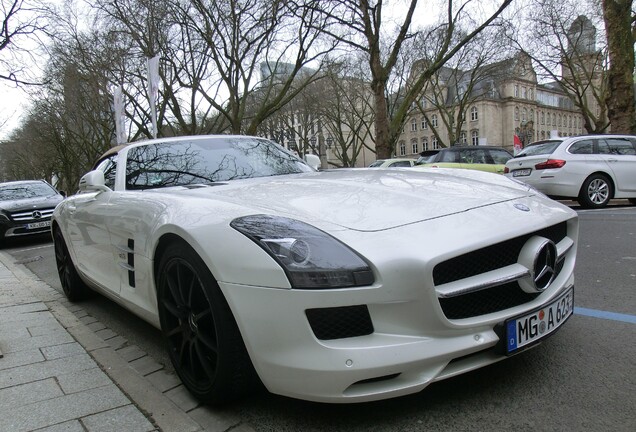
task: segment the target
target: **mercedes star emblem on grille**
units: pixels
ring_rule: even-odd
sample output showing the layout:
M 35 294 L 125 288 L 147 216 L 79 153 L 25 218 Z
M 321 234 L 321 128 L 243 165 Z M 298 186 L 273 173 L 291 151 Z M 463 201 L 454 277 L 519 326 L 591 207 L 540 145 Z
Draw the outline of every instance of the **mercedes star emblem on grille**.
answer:
M 519 255 L 518 263 L 524 266 L 528 271 L 528 277 L 519 280 L 519 285 L 525 292 L 532 293 L 539 293 L 545 291 L 557 276 L 556 270 L 558 255 L 556 246 L 554 242 L 544 237 L 538 236 L 533 236 L 524 245 Z
M 536 291 L 541 292 L 545 290 L 549 286 L 556 276 L 556 262 L 557 254 L 556 247 L 552 241 L 547 241 L 538 252 L 534 268 L 534 283 Z
M 33 219 L 40 219 L 42 216 L 41 212 L 39 211 L 34 211 L 32 214 Z

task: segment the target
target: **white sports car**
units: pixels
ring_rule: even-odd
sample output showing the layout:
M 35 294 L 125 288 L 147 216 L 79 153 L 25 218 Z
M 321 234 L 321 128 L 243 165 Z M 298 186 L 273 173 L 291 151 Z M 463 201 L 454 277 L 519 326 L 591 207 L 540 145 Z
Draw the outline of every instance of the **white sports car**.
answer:
M 318 172 L 276 144 L 261 138 L 233 136 L 201 136 L 161 139 L 131 144 L 106 154 L 80 182 L 80 193 L 65 200 L 55 210 L 52 222 L 57 265 L 65 294 L 72 300 L 81 299 L 87 286 L 106 295 L 162 330 L 175 369 L 187 388 L 200 400 L 214 403 L 234 399 L 257 387 L 260 380 L 270 392 L 308 400 L 328 402 L 356 402 L 376 400 L 418 392 L 431 383 L 482 367 L 534 346 L 561 326 L 573 312 L 573 275 L 577 246 L 578 224 L 575 212 L 524 185 L 497 175 L 467 170 L 338 170 Z

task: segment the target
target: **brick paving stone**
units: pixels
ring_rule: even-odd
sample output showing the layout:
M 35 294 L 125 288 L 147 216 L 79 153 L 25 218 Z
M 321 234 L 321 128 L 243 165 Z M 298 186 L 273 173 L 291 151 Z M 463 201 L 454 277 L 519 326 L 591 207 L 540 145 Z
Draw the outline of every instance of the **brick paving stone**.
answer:
M 139 358 L 146 356 L 145 352 L 139 349 L 139 347 L 135 345 L 131 345 L 120 349 L 116 351 L 125 361 L 130 362 Z
M 56 382 L 54 378 L 48 378 L 48 379 L 6 388 L 0 390 L 0 406 L 3 409 L 8 409 L 41 401 L 61 396 L 63 393 L 60 387 Z
M 169 398 L 180 408 L 184 411 L 187 412 L 191 411 L 199 405 L 199 401 L 194 398 L 187 390 L 183 385 L 181 385 L 163 394 L 165 394 Z
M 155 431 L 154 427 L 140 411 L 133 405 L 126 406 L 103 412 L 86 417 L 81 420 L 84 425 L 89 432 L 108 432 L 115 431 L 138 432 L 146 432 Z
M 83 417 L 110 409 L 130 404 L 130 402 L 116 386 L 111 385 L 69 395 L 65 395 L 28 405 L 9 409 L 0 408 L 0 431 L 22 432 L 53 425 L 74 419 Z
M 97 322 L 98 321 L 95 317 L 88 315 L 80 318 L 79 317 L 79 321 L 86 325 Z
M 10 353 L 8 352 L 4 353 L 4 357 L 0 365 L 0 371 L 2 371 L 13 368 L 30 364 L 41 362 L 45 361 L 44 357 L 40 351 L 36 349 L 27 350 Z
M 138 372 L 143 376 L 145 376 L 149 374 L 157 371 L 163 369 L 163 365 L 160 364 L 155 361 L 150 356 L 146 356 L 133 361 L 129 364 Z
M 205 406 L 201 406 L 187 413 L 207 432 L 223 432 L 231 429 L 233 432 L 235 427 L 241 422 L 241 418 L 236 415 L 227 414 L 221 411 L 215 411 L 209 407 Z
M 22 366 L 12 368 L 0 372 L 0 389 L 12 386 L 40 380 L 71 372 L 95 368 L 96 364 L 91 357 L 86 354 L 76 355 L 76 356 L 53 360 Z M 4 430 L 0 427 L 0 431 Z
M 127 345 L 128 341 L 127 339 L 121 336 L 116 336 L 107 340 L 108 345 L 114 349 L 115 350 L 117 350 Z
M 98 367 L 93 368 L 60 375 L 57 376 L 58 383 L 65 394 L 75 393 L 94 388 L 102 387 L 110 384 L 112 380 Z
M 178 386 L 182 384 L 178 376 L 172 373 L 167 372 L 164 370 L 159 370 L 145 377 L 161 392 L 165 392 Z
M 96 335 L 106 341 L 116 336 L 117 336 L 117 334 L 111 330 L 107 328 L 104 329 L 96 332 L 95 333 Z
M 40 350 L 46 359 L 49 360 L 57 359 L 71 356 L 83 353 L 84 351 L 83 347 L 74 341 L 73 343 L 62 344 L 53 346 L 40 348 Z
M 92 323 L 87 325 L 88 328 L 94 332 L 96 332 L 98 331 L 106 328 L 107 327 L 100 322 L 98 321 Z
M 72 336 L 67 333 L 60 332 L 55 334 L 35 337 L 29 337 L 5 339 L 1 335 L 0 338 L 5 354 L 12 352 L 34 349 L 74 342 L 75 341 Z
M 67 309 L 71 312 L 75 312 L 83 310 L 83 309 L 81 306 L 70 303 L 66 308 Z
M 39 429 L 33 432 L 86 432 L 79 420 L 73 420 L 67 422 L 61 423 L 51 426 Z
M 83 309 L 82 309 L 72 313 L 79 319 L 83 317 L 88 316 L 88 312 Z
M 29 333 L 33 336 L 37 336 L 48 335 L 66 331 L 56 320 L 54 323 L 52 322 L 45 325 L 41 325 L 32 327 L 28 327 Z

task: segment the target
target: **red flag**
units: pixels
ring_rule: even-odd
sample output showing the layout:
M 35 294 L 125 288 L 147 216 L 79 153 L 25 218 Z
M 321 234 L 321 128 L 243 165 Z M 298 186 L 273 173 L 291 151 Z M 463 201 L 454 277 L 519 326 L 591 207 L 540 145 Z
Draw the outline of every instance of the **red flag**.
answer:
M 514 153 L 515 155 L 523 149 L 523 144 L 520 138 L 515 133 L 513 143 L 514 141 Z

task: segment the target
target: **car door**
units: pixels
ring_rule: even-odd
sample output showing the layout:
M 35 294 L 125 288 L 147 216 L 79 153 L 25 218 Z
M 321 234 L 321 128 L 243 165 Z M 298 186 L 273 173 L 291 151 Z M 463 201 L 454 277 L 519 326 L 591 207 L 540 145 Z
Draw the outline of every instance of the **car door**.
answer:
M 67 207 L 72 223 L 69 227 L 69 239 L 75 253 L 78 270 L 89 279 L 105 290 L 115 293 L 119 293 L 119 281 L 114 272 L 115 269 L 108 225 L 116 217 L 113 213 L 109 202 L 113 192 L 101 191 L 80 194 L 69 200 Z
M 598 140 L 598 157 L 602 159 L 608 165 L 614 176 L 616 182 L 615 187 L 617 192 L 636 192 L 636 139 L 623 138 L 619 137 L 607 137 Z

